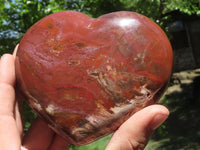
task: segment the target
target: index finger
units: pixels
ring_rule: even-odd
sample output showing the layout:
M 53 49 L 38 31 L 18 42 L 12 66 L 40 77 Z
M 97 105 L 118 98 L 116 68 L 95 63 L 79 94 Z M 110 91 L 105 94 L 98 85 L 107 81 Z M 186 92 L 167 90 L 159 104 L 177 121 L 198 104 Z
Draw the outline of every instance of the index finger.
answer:
M 21 144 L 20 137 L 16 124 L 14 117 L 15 97 L 14 85 L 15 81 L 15 75 L 14 58 L 13 56 L 9 54 L 6 54 L 2 56 L 0 60 L 0 134 L 0 149 L 8 149 L 6 150 L 13 149 L 19 149 L 19 148 Z M 10 144 L 10 140 L 11 138 L 15 140 L 12 141 L 12 144 Z

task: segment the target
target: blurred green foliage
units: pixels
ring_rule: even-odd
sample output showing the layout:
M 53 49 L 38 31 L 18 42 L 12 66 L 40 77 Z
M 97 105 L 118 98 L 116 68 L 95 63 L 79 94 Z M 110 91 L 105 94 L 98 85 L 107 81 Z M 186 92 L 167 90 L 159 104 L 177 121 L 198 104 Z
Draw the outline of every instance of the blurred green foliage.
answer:
M 167 24 L 171 21 L 172 17 L 171 15 L 167 14 L 170 11 L 178 10 L 184 14 L 193 15 L 200 15 L 200 5 L 199 0 L 108 0 L 58 0 L 60 1 L 52 0 L 1 0 L 0 3 L 0 55 L 1 55 L 7 52 L 10 53 L 12 52 L 16 44 L 20 42 L 20 40 L 26 31 L 36 22 L 42 18 L 52 13 L 64 10 L 73 10 L 82 12 L 87 14 L 93 17 L 97 17 L 104 14 L 109 12 L 126 10 L 127 11 L 132 11 L 140 13 L 152 19 L 157 23 L 164 29 L 166 28 Z
M 26 133 L 36 117 L 37 117 L 36 113 L 34 113 L 34 112 L 25 101 L 24 101 L 22 105 L 23 108 L 21 114 L 22 112 L 22 116 L 24 128 L 24 134 L 26 134 Z
M 83 146 L 78 146 L 80 147 L 72 145 L 71 145 L 69 149 L 70 150 L 104 150 L 106 147 L 112 135 L 112 134 L 109 135 L 104 137 L 94 142 Z

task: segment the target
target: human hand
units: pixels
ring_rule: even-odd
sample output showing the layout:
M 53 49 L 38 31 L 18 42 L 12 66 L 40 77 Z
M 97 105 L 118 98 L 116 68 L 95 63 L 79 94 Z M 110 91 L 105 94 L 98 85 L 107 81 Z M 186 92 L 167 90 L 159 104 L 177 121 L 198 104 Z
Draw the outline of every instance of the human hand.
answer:
M 147 107 L 137 112 L 119 127 L 119 128 L 113 135 L 106 149 L 107 150 L 143 150 L 147 144 L 149 140 L 155 129 L 161 125 L 167 118 L 169 114 L 169 113 L 168 109 L 164 106 L 155 104 Z
M 65 150 L 69 148 L 70 143 L 68 143 L 52 131 L 45 122 L 38 118 L 34 122 L 31 126 L 27 134 L 23 138 L 23 127 L 21 119 L 20 108 L 21 100 L 15 100 L 15 91 L 14 87 L 15 83 L 15 66 L 14 68 L 15 55 L 6 54 L 1 57 L 0 62 L 0 150 L 20 150 L 23 144 L 23 149 L 32 150 Z M 149 139 L 153 132 L 161 123 L 165 121 L 169 114 L 169 111 L 164 106 L 158 105 L 153 105 L 147 107 L 136 113 L 129 119 L 124 123 L 121 126 L 113 135 L 106 149 L 107 150 L 139 150 L 144 149 Z
M 41 120 L 42 119 L 37 118 L 31 126 L 27 134 L 23 138 L 23 127 L 20 112 L 20 106 L 22 102 L 20 100 L 16 100 L 14 85 L 15 85 L 15 55 L 6 54 L 1 57 L 0 62 L 0 150 L 18 150 L 22 149 L 26 150 L 66 150 L 70 144 L 57 135 L 50 129 L 46 123 Z M 16 53 L 17 46 L 14 52 Z

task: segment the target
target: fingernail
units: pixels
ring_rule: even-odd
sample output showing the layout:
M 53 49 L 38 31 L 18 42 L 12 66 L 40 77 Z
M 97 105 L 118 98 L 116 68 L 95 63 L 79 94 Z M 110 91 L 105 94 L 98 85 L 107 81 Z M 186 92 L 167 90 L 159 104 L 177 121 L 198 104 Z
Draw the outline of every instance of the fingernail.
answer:
M 19 44 L 17 44 L 13 52 L 13 55 L 15 58 L 18 50 Z
M 157 114 L 153 119 L 151 123 L 150 124 L 150 128 L 154 130 L 160 126 L 168 117 L 168 115 L 166 114 Z

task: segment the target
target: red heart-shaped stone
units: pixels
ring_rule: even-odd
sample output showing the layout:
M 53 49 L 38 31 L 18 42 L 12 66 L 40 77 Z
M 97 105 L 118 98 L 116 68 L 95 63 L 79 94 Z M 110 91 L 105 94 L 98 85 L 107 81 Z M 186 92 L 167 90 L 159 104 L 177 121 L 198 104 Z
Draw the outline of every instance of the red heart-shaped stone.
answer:
M 19 45 L 16 65 L 18 82 L 30 105 L 44 120 L 46 120 L 55 131 L 67 140 L 76 145 L 82 145 L 97 139 L 114 131 L 126 120 L 137 111 L 148 105 L 155 103 L 163 93 L 167 85 L 172 70 L 173 58 L 172 49 L 167 37 L 161 29 L 152 21 L 146 17 L 136 13 L 123 11 L 108 14 L 95 19 L 81 13 L 73 11 L 63 11 L 48 16 L 44 18 L 31 27 L 24 36 Z

